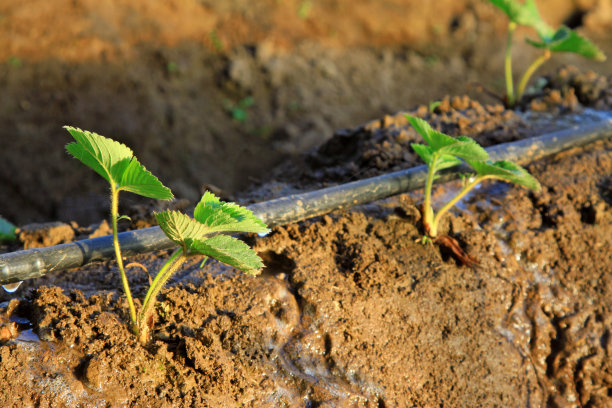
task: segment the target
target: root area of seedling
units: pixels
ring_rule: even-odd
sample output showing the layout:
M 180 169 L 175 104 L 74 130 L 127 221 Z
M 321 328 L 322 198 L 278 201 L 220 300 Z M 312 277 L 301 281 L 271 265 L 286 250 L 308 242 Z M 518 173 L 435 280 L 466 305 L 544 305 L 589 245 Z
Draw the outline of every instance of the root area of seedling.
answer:
M 459 264 L 471 267 L 475 267 L 480 264 L 479 260 L 469 255 L 461 246 L 457 240 L 447 235 L 439 235 L 432 241 L 439 246 L 442 251 L 448 254 L 454 258 Z

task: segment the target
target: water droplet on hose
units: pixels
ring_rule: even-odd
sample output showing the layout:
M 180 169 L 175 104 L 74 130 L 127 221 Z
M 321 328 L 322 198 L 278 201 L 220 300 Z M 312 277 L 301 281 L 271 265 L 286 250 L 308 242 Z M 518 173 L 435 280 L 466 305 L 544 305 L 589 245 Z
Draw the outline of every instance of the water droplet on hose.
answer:
M 2 285 L 2 287 L 6 292 L 11 293 L 15 292 L 19 287 L 21 285 L 22 281 L 20 281 L 18 282 L 11 283 L 4 285 Z

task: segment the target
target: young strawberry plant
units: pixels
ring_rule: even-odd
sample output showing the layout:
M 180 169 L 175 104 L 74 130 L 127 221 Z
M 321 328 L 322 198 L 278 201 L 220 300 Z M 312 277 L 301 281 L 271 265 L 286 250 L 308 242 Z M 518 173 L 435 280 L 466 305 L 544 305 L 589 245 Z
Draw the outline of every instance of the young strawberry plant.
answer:
M 413 127 L 423 138 L 427 144 L 411 144 L 414 151 L 424 160 L 428 167 L 428 172 L 425 186 L 423 212 L 423 224 L 426 235 L 425 240 L 438 237 L 438 227 L 442 216 L 479 183 L 487 179 L 496 179 L 521 185 L 538 192 L 540 188 L 539 182 L 520 166 L 508 161 L 490 162 L 488 153 L 474 140 L 462 136 L 455 138 L 432 129 L 430 125 L 422 119 L 405 115 Z M 475 170 L 475 174 L 467 179 L 459 193 L 435 213 L 431 205 L 432 185 L 438 171 L 463 163 L 462 159 Z
M 177 211 L 164 211 L 155 215 L 161 228 L 170 239 L 179 245 L 179 249 L 171 256 L 154 278 L 143 302 L 141 310 L 137 313 L 123 264 L 123 260 L 118 239 L 117 222 L 121 218 L 118 213 L 118 200 L 120 191 L 129 191 L 146 197 L 167 200 L 173 199 L 172 192 L 140 164 L 133 154 L 132 150 L 120 143 L 94 133 L 67 126 L 66 128 L 76 141 L 65 146 L 69 153 L 109 181 L 111 193 L 111 218 L 114 249 L 124 291 L 128 302 L 132 332 L 138 336 L 140 342 L 144 344 L 148 341 L 150 330 L 154 324 L 153 313 L 156 299 L 162 287 L 189 256 L 200 255 L 211 257 L 249 273 L 257 272 L 263 265 L 262 261 L 248 245 L 235 238 L 221 234 L 244 232 L 265 233 L 269 231 L 266 225 L 247 209 L 232 203 L 222 202 L 210 192 L 205 193 L 195 210 L 193 219 Z
M 234 233 L 257 233 L 262 234 L 270 232 L 265 223 L 258 218 L 249 210 L 234 203 L 223 202 L 212 193 L 206 191 L 195 209 L 193 218 L 176 211 L 165 211 L 155 214 L 157 220 L 160 227 L 169 239 L 176 243 L 179 247 L 160 270 L 153 281 L 145 297 L 139 317 L 139 339 L 144 344 L 148 338 L 148 333 L 153 324 L 153 313 L 156 298 L 164 284 L 177 269 L 191 256 L 202 255 L 216 259 L 249 274 L 257 274 L 263 266 L 262 260 L 247 244 L 231 236 L 223 234 Z
M 111 202 L 111 221 L 114 247 L 117 265 L 119 269 L 123 287 L 128 303 L 132 328 L 135 332 L 137 325 L 137 316 L 135 307 L 124 268 L 122 255 L 118 240 L 117 224 L 120 217 L 118 213 L 119 192 L 127 191 L 151 198 L 166 200 L 171 200 L 173 196 L 172 192 L 166 187 L 137 160 L 130 148 L 116 141 L 94 133 L 69 126 L 64 127 L 76 141 L 66 145 L 66 150 L 73 156 L 102 176 L 110 184 Z
M 602 61 L 606 59 L 604 53 L 593 43 L 566 26 L 562 26 L 555 30 L 542 20 L 534 0 L 525 0 L 523 4 L 516 0 L 488 0 L 494 5 L 503 11 L 509 17 L 508 32 L 505 57 L 505 76 L 507 96 L 507 106 L 513 107 L 521 98 L 531 77 L 538 68 L 551 57 L 553 52 L 571 52 L 587 58 Z M 511 56 L 512 38 L 517 26 L 526 26 L 535 29 L 540 41 L 527 39 L 527 43 L 544 50 L 543 54 L 534 61 L 526 70 L 520 80 L 516 94 L 514 91 Z

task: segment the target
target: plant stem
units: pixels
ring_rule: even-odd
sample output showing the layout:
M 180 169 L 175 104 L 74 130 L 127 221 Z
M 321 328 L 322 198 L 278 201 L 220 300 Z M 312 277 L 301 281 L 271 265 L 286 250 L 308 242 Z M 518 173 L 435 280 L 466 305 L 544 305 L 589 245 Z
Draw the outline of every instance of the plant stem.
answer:
M 464 186 L 462 190 L 454 197 L 439 210 L 435 216 L 431 228 L 429 236 L 433 238 L 437 237 L 437 230 L 439 222 L 442 216 L 473 188 L 483 180 L 486 176 L 482 176 L 478 177 L 474 177 L 473 181 Z
M 118 218 L 118 203 L 119 191 L 111 181 L 111 218 L 113 238 L 113 244 L 115 252 L 117 265 L 120 271 L 123 288 L 128 302 L 131 322 L 131 330 L 136 333 L 137 329 L 137 318 L 136 311 L 132 297 L 127 276 L 124 269 L 122 257 L 118 239 L 118 232 L 117 228 Z
M 138 336 L 141 344 L 146 344 L 149 338 L 149 333 L 150 329 L 149 324 L 150 319 L 154 310 L 154 305 L 157 297 L 163 286 L 176 270 L 186 261 L 187 257 L 181 247 L 172 255 L 164 265 L 156 276 L 146 295 L 139 318 L 138 329 Z
M 510 21 L 508 27 L 508 34 L 506 47 L 505 60 L 505 76 L 507 95 L 507 104 L 510 108 L 515 104 L 515 100 L 513 84 L 512 69 L 511 52 L 512 46 L 513 34 L 516 28 L 516 23 Z
M 521 99 L 527 84 L 535 71 L 545 62 L 551 57 L 551 52 L 547 49 L 544 54 L 535 60 L 527 69 L 520 80 L 517 95 L 517 102 Z
M 161 289 L 162 283 L 160 282 L 167 270 L 174 262 L 177 258 L 183 254 L 183 250 L 184 249 L 180 248 L 175 251 L 158 272 L 155 277 L 148 290 L 142 305 L 141 318 L 143 313 L 143 312 L 150 300 L 152 293 L 157 292 Z
M 432 161 L 430 166 L 428 166 L 428 172 L 424 194 L 423 215 L 423 225 L 426 233 L 428 234 L 432 224 L 433 218 L 433 211 L 431 205 L 431 195 L 435 169 L 435 163 L 436 159 L 432 157 Z

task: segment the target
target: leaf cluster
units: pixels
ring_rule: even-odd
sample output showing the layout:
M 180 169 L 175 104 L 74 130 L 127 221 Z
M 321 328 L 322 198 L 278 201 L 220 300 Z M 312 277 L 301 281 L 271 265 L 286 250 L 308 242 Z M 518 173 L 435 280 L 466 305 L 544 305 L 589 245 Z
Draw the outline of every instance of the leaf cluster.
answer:
M 118 199 L 120 191 L 127 191 L 151 198 L 169 200 L 173 198 L 172 192 L 166 187 L 135 158 L 132 150 L 120 143 L 95 133 L 68 126 L 65 127 L 75 140 L 67 145 L 66 149 L 70 154 L 95 171 L 110 183 L 111 189 L 111 216 L 113 236 L 113 245 L 122 283 L 129 307 L 132 331 L 137 334 L 141 343 L 146 344 L 154 321 L 153 313 L 156 299 L 161 289 L 171 276 L 185 261 L 191 255 L 202 255 L 216 259 L 251 274 L 255 274 L 263 267 L 263 263 L 255 251 L 245 243 L 227 234 L 242 232 L 269 233 L 267 226 L 248 209 L 233 203 L 224 202 L 210 192 L 205 193 L 195 209 L 193 218 L 176 211 L 165 211 L 155 214 L 158 223 L 163 232 L 180 247 L 166 262 L 152 281 L 142 304 L 141 311 L 137 313 L 125 271 L 118 238 L 117 227 L 118 220 L 127 217 L 118 215 Z M 0 217 L 0 240 L 9 226 L 3 224 Z
M 427 144 L 411 144 L 412 148 L 425 162 L 434 174 L 440 170 L 452 167 L 462 163 L 462 159 L 475 170 L 478 176 L 482 178 L 494 178 L 521 185 L 538 192 L 540 184 L 523 168 L 517 164 L 506 161 L 493 162 L 489 160 L 489 154 L 477 142 L 470 138 L 463 136 L 455 138 L 433 129 L 427 122 L 420 118 L 404 115 L 410 123 L 423 138 Z
M 263 262 L 255 252 L 245 243 L 231 236 L 221 234 L 242 232 L 263 233 L 269 232 L 267 226 L 248 209 L 233 203 L 224 202 L 210 192 L 206 192 L 194 210 L 194 218 L 179 212 L 169 210 L 154 214 L 160 227 L 169 238 L 183 248 L 186 254 L 197 254 L 209 256 L 251 274 L 255 273 L 263 266 Z
M 267 226 L 249 210 L 236 204 L 222 201 L 212 193 L 206 192 L 196 207 L 193 218 L 176 211 L 166 211 L 156 214 L 159 225 L 169 238 L 183 248 L 185 254 L 200 254 L 210 256 L 237 268 L 252 273 L 260 269 L 263 265 L 261 260 L 247 244 L 233 237 L 219 234 L 244 232 L 263 233 L 269 232 Z M 68 126 L 65 127 L 76 141 L 67 145 L 66 149 L 70 154 L 95 171 L 110 183 L 115 192 L 127 191 L 151 198 L 167 200 L 174 198 L 172 192 L 166 187 L 137 160 L 132 150 L 123 144 L 95 133 Z
M 523 4 L 517 0 L 488 0 L 493 4 L 503 11 L 514 24 L 534 28 L 538 35 L 539 41 L 528 39 L 526 41 L 533 46 L 555 52 L 568 52 L 575 53 L 587 58 L 602 61 L 606 59 L 605 54 L 592 42 L 567 26 L 562 26 L 555 30 L 542 20 L 536 5 L 535 0 L 526 0 Z

